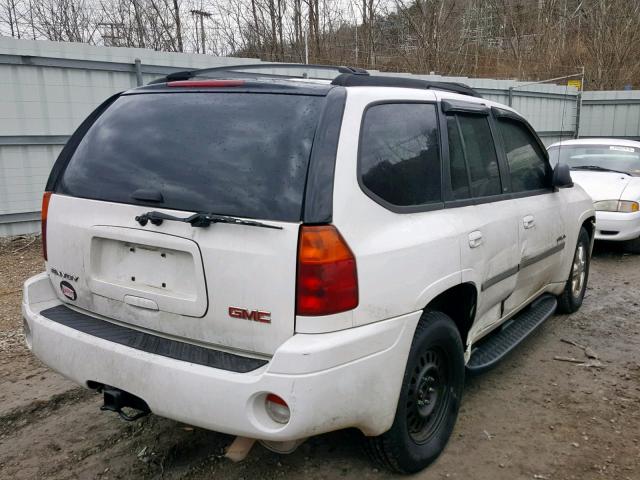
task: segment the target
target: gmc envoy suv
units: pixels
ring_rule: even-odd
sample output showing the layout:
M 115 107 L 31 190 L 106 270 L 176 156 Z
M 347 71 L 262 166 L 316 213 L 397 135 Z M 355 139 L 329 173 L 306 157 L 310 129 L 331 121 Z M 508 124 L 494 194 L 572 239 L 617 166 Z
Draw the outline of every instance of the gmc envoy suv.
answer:
M 592 202 L 579 186 L 574 186 L 566 164 L 551 168 L 545 148 L 527 121 L 512 109 L 482 98 L 472 89 L 461 84 L 372 75 L 363 70 L 345 67 L 267 65 L 232 67 L 181 72 L 110 97 L 86 119 L 68 141 L 53 167 L 42 202 L 42 236 L 47 271 L 26 280 L 23 301 L 24 332 L 28 346 L 42 362 L 79 384 L 104 394 L 104 407 L 130 420 L 150 412 L 203 428 L 258 440 L 275 451 L 287 452 L 308 436 L 350 427 L 360 429 L 372 458 L 395 472 L 413 473 L 433 462 L 445 446 L 456 421 L 466 375 L 482 372 L 495 364 L 557 310 L 568 314 L 580 308 L 587 284 L 595 218 Z M 332 80 L 309 78 L 330 71 L 337 73 Z M 285 74 L 304 66 L 304 75 Z

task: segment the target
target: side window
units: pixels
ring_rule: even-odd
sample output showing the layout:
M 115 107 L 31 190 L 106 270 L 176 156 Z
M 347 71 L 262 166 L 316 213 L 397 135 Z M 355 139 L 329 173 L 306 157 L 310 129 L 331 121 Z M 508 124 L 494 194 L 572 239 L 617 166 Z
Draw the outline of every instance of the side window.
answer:
M 469 182 L 462 144 L 457 120 L 454 115 L 447 115 L 447 128 L 449 148 L 450 175 L 451 187 L 453 198 L 457 200 L 470 198 L 471 194 L 469 186 Z
M 502 194 L 502 189 L 496 152 L 487 117 L 478 115 L 461 115 L 457 116 L 461 131 L 465 155 L 467 162 L 471 184 L 471 192 L 474 197 L 481 197 Z
M 402 206 L 417 206 L 441 201 L 441 174 L 436 107 L 432 104 L 408 103 L 374 105 L 366 111 L 362 127 L 359 157 L 359 171 L 364 187 L 377 196 L 393 205 Z
M 513 192 L 521 192 L 549 188 L 550 168 L 542 153 L 538 144 L 528 129 L 518 121 L 504 118 L 498 118 L 498 127 L 502 137 L 509 167 Z

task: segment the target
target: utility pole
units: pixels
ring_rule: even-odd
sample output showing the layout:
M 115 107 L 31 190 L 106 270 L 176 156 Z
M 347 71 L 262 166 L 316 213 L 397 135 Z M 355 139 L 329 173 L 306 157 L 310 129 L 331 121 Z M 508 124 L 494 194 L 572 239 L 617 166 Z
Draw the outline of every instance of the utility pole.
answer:
M 10 18 L 10 22 L 12 26 L 12 37 L 13 35 L 13 24 L 15 24 L 15 29 L 17 34 L 17 38 L 20 39 L 21 37 L 17 15 L 16 11 L 15 0 L 11 0 L 10 3 L 9 10 Z M 11 9 L 13 12 L 13 21 L 11 21 Z
M 11 31 L 11 36 L 12 38 L 15 37 L 14 29 L 14 25 L 12 9 L 10 3 L 7 8 L 9 17 L 9 23 Z
M 358 42 L 358 25 L 356 21 L 355 30 L 355 65 L 357 68 L 358 64 L 359 49 Z
M 206 52 L 205 47 L 205 40 L 204 21 L 204 17 L 210 18 L 212 14 L 208 12 L 201 10 L 191 10 L 191 14 L 195 16 L 200 16 L 200 31 L 202 51 L 203 55 Z M 196 21 L 196 29 L 197 27 L 197 19 Z
M 138 47 L 145 48 L 144 31 L 140 12 L 140 8 L 137 0 L 132 0 L 134 10 L 134 14 L 136 23 L 138 40 Z
M 182 32 L 178 0 L 173 0 L 174 12 L 176 27 L 176 32 L 178 47 L 179 52 L 183 52 Z
M 33 40 L 36 40 L 36 36 L 34 20 L 33 15 L 33 9 L 31 0 L 29 0 L 29 4 L 30 20 L 33 38 Z

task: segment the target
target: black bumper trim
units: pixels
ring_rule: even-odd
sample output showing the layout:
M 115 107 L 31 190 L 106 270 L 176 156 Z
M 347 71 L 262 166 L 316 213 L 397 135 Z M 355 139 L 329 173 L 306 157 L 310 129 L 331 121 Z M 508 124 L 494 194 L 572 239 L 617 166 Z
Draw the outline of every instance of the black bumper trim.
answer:
M 191 344 L 161 337 L 112 323 L 75 311 L 62 304 L 39 312 L 42 316 L 50 320 L 83 333 L 145 352 L 200 365 L 238 373 L 244 373 L 252 371 L 268 363 L 266 360 L 252 358 L 221 351 L 214 350 Z

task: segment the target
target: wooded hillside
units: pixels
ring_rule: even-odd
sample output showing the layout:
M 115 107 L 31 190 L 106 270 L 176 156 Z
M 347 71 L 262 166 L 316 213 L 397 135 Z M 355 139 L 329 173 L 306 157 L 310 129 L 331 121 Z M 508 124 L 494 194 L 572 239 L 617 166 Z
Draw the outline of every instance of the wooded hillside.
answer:
M 308 57 L 310 63 L 344 64 L 386 70 L 528 80 L 537 80 L 575 73 L 585 67 L 586 89 L 619 89 L 629 85 L 640 88 L 640 1 L 636 0 L 0 0 L 0 33 L 14 37 L 83 42 L 101 45 L 141 47 L 167 51 L 205 52 L 209 54 L 258 57 L 264 60 L 302 62 Z

